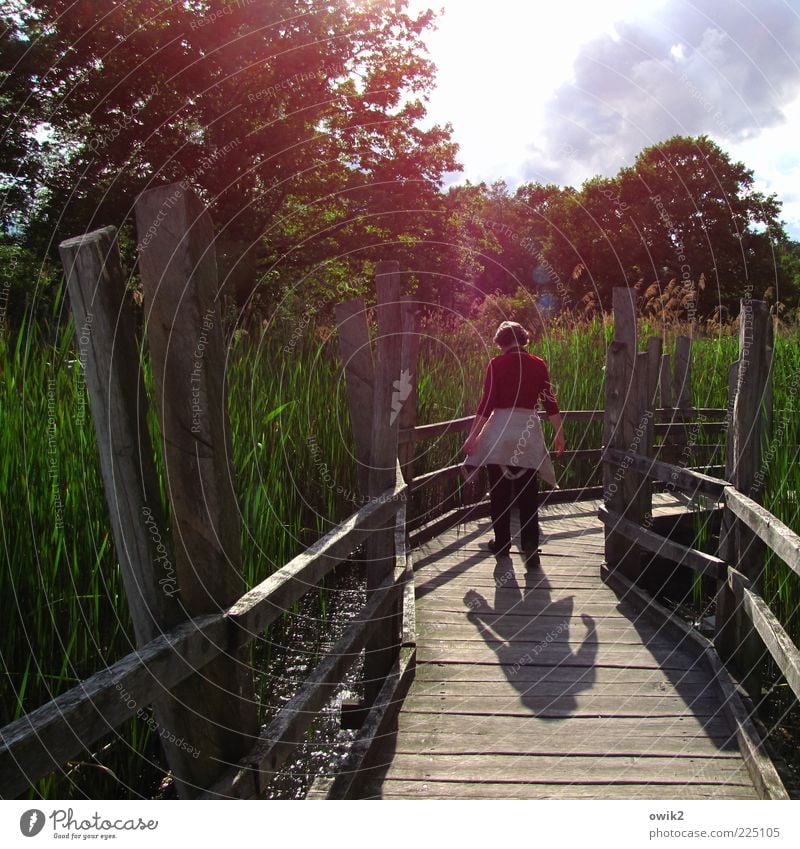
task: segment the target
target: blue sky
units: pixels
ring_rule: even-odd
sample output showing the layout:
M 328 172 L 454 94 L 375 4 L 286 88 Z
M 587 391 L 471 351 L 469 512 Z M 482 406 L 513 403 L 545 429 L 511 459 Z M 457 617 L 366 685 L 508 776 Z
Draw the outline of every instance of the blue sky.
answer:
M 411 9 L 443 9 L 436 32 L 426 36 L 431 56 L 439 70 L 437 87 L 429 105 L 430 118 L 436 122 L 452 121 L 465 171 L 454 180 L 505 180 L 512 186 L 527 179 L 575 186 L 594 174 L 614 174 L 643 148 L 676 134 L 708 134 L 725 150 L 754 170 L 759 189 L 779 195 L 790 236 L 800 238 L 800 0 L 563 0 L 548 3 L 531 0 L 439 0 L 410 0 Z

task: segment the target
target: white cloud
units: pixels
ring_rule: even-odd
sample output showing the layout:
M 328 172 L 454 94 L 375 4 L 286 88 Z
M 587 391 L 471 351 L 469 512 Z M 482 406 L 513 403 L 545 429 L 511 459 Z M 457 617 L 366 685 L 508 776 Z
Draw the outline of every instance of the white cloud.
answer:
M 521 171 L 524 178 L 573 184 L 595 173 L 614 174 L 622 164 L 629 163 L 640 149 L 674 135 L 707 133 L 728 147 L 754 137 L 786 121 L 786 109 L 800 92 L 800 15 L 796 3 L 768 0 L 747 4 L 733 0 L 671 0 L 648 17 L 616 25 L 616 38 L 605 33 L 582 46 L 574 62 L 574 78 L 562 85 L 545 107 L 542 131 Z

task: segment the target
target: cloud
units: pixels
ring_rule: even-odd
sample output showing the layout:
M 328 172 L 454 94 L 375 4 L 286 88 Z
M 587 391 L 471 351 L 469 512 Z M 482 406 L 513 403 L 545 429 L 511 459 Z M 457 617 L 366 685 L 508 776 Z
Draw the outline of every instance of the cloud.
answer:
M 522 175 L 525 180 L 574 184 L 595 173 L 613 174 L 643 148 L 677 134 L 709 134 L 720 142 L 739 143 L 785 121 L 785 109 L 800 93 L 800 9 L 796 0 L 669 0 L 648 18 L 618 23 L 613 35 L 606 34 L 583 45 L 574 64 L 572 81 L 561 85 L 546 106 L 540 142 L 532 146 Z

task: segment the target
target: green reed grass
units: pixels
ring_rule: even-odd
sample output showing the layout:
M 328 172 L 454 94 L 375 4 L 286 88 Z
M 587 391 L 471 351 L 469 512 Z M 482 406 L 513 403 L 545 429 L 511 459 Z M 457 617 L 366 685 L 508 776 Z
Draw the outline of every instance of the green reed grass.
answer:
M 0 723 L 5 723 L 62 692 L 133 649 L 132 631 L 107 516 L 90 411 L 70 324 L 57 325 L 55 312 L 52 331 L 33 326 L 0 331 L 0 519 L 4 558 L 0 612 L 7 625 L 0 640 L 0 658 L 6 683 L 0 696 Z M 248 586 L 264 578 L 358 507 L 358 488 L 345 386 L 342 380 L 335 336 L 326 327 L 305 327 L 300 339 L 289 321 L 256 333 L 234 332 L 229 341 L 228 380 L 233 459 L 243 524 L 243 566 Z M 472 414 L 480 395 L 487 360 L 497 351 L 468 324 L 444 329 L 431 325 L 422 328 L 418 386 L 420 424 Z M 88 755 L 68 767 L 69 776 L 54 776 L 39 784 L 39 793 L 49 797 L 131 795 L 155 786 L 163 772 L 157 743 L 142 720 L 131 720 L 106 742 L 97 760 Z M 603 370 L 610 325 L 596 319 L 572 329 L 560 327 L 544 334 L 531 348 L 547 360 L 562 409 L 598 409 L 604 406 Z M 798 417 L 793 414 L 768 466 L 765 505 L 797 530 L 800 477 L 795 450 L 800 440 Z M 728 334 L 695 340 L 693 363 L 695 405 L 725 407 L 728 365 L 736 356 L 736 337 Z M 765 586 L 768 599 L 797 640 L 798 577 L 770 558 Z M 796 332 L 781 335 L 776 345 L 775 410 L 797 409 L 784 390 L 800 367 L 800 340 Z M 421 445 L 415 473 L 462 461 L 463 433 Z M 565 430 L 569 449 L 601 447 L 602 425 L 573 424 Z M 329 594 L 323 589 L 314 616 L 323 620 L 328 616 Z M 567 468 L 562 485 L 578 479 L 576 471 Z M 259 685 L 268 693 L 263 674 Z

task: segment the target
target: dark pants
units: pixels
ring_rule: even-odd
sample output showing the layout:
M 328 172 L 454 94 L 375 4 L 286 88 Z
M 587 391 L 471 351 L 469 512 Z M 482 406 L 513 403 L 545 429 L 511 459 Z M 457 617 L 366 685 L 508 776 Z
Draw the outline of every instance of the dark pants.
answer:
M 535 552 L 538 548 L 540 535 L 538 516 L 538 477 L 535 469 L 525 469 L 518 478 L 510 479 L 503 475 L 501 466 L 490 464 L 487 467 L 490 489 L 491 515 L 496 545 L 498 550 L 510 547 L 510 528 L 511 510 L 515 505 L 519 508 L 520 524 L 520 543 L 523 550 Z

